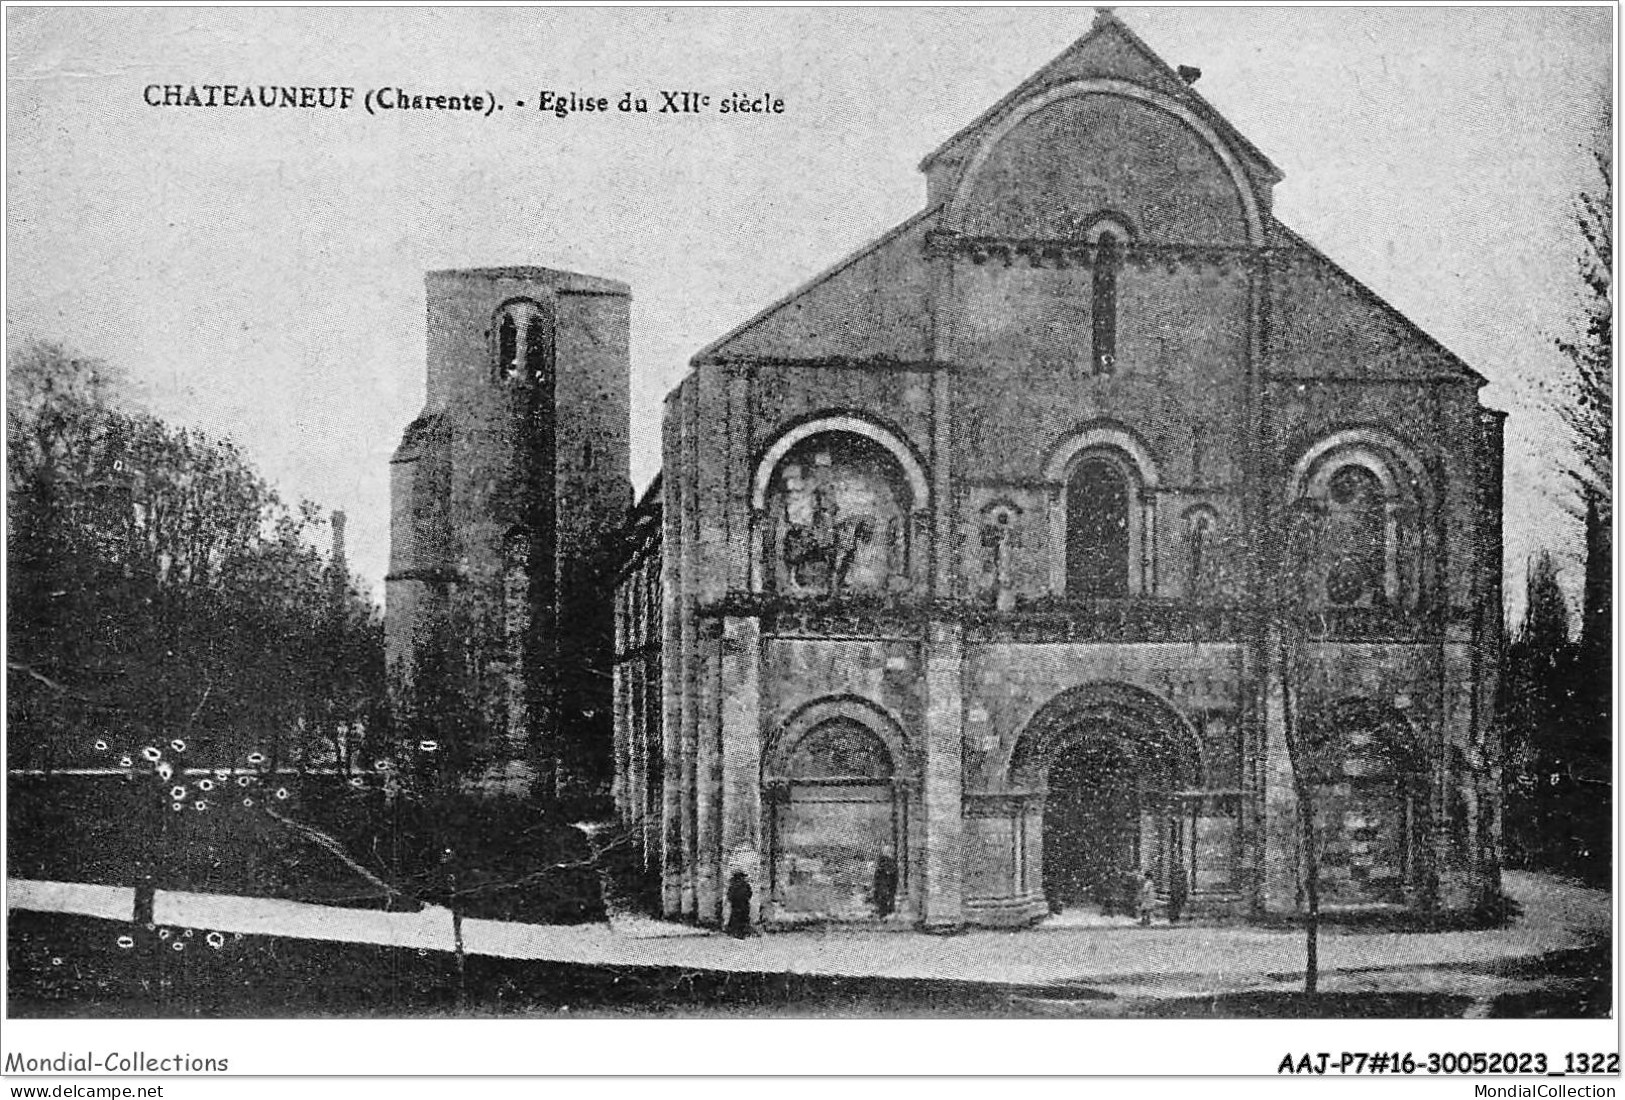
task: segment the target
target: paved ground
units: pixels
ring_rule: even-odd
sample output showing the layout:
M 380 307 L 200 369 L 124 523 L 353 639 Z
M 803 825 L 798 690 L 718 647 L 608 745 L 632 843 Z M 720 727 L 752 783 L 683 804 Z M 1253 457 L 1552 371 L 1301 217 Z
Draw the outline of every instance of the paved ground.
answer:
M 524 958 L 687 966 L 716 970 L 941 979 L 1033 985 L 1086 986 L 1123 997 L 1194 995 L 1245 990 L 1287 990 L 1301 986 L 1304 962 L 1302 930 L 1155 924 L 1145 929 L 1129 920 L 1106 926 L 1047 926 L 1011 932 L 979 931 L 944 937 L 916 933 L 816 931 L 774 933 L 739 941 L 677 925 L 637 918 L 612 918 L 611 924 L 567 929 L 465 922 L 468 950 Z M 1321 987 L 1325 992 L 1449 991 L 1479 999 L 1534 987 L 1540 979 L 1507 977 L 1505 963 L 1584 946 L 1610 935 L 1612 913 L 1609 895 L 1546 876 L 1508 872 L 1504 885 L 1522 912 L 1508 927 L 1482 931 L 1396 932 L 1325 928 L 1320 942 Z
M 1065 1014 L 1085 989 L 1094 1005 L 1106 993 L 1120 1002 L 1248 991 L 1284 992 L 1301 987 L 1305 944 L 1301 930 L 1221 926 L 1140 927 L 1130 922 L 1059 922 L 1027 930 L 935 936 L 914 932 L 815 930 L 780 932 L 739 940 L 678 924 L 618 914 L 607 924 L 548 926 L 468 919 L 461 923 L 465 950 L 472 955 L 606 966 L 667 967 L 738 973 L 947 980 L 1056 988 L 1053 1010 Z M 1507 927 L 1481 931 L 1399 932 L 1330 927 L 1321 935 L 1321 989 L 1328 993 L 1448 992 L 1486 1006 L 1496 996 L 1534 991 L 1544 979 L 1538 957 L 1609 940 L 1612 915 L 1609 895 L 1546 876 L 1508 872 L 1504 885 L 1521 912 Z M 407 914 L 338 909 L 285 901 L 159 891 L 153 914 L 158 925 L 362 944 L 377 944 L 448 951 L 455 945 L 451 914 L 442 908 Z M 7 904 L 15 908 L 112 916 L 111 908 L 129 912 L 134 892 L 116 888 L 20 882 L 8 881 Z M 1045 1011 L 1046 997 L 1037 996 L 1032 1007 Z

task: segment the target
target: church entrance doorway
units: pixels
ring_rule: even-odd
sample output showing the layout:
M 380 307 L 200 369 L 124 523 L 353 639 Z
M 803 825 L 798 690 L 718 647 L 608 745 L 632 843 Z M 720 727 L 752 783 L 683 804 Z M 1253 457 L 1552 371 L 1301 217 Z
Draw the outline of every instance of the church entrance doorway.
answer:
M 1089 904 L 1109 913 L 1121 903 L 1125 883 L 1137 877 L 1139 800 L 1138 777 L 1132 756 L 1111 740 L 1082 741 L 1059 754 L 1050 767 L 1044 817 L 1044 884 L 1052 908 Z
M 1124 731 L 1097 730 L 1086 732 L 1057 751 L 1047 771 L 1043 837 L 1045 893 L 1053 910 L 1085 906 L 1107 916 L 1133 913 L 1143 875 L 1150 874 L 1160 885 L 1169 852 L 1177 852 L 1178 822 L 1165 813 L 1171 784 L 1167 768 L 1151 755 L 1139 751 Z
M 1201 784 L 1200 750 L 1194 734 L 1173 708 L 1149 693 L 1127 684 L 1090 684 L 1064 693 L 1041 710 L 1017 743 L 1011 763 L 1011 786 L 1042 795 L 1042 870 L 1044 895 L 1051 911 L 1111 917 L 1135 914 L 1144 878 L 1149 875 L 1158 894 L 1166 896 L 1175 880 L 1189 884 L 1189 840 L 1181 800 Z

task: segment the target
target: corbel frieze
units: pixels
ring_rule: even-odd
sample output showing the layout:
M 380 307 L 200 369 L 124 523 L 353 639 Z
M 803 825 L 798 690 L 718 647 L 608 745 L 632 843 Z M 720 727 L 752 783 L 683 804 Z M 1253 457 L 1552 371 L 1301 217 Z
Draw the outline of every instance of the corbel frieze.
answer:
M 936 230 L 927 236 L 925 247 L 928 256 L 963 258 L 978 266 L 992 265 L 1060 270 L 1095 267 L 1101 247 L 1086 240 L 1039 239 L 971 236 Z M 1200 275 L 1225 277 L 1244 273 L 1268 260 L 1275 250 L 1240 246 L 1135 242 L 1114 251 L 1124 265 L 1139 271 L 1161 270 L 1169 275 L 1191 270 Z

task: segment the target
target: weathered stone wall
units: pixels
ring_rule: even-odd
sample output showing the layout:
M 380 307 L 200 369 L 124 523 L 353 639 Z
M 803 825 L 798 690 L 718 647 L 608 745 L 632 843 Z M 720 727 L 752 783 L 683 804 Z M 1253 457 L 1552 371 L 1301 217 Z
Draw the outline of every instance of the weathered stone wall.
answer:
M 661 678 L 662 672 L 661 511 L 657 485 L 637 508 L 622 536 L 625 556 L 616 575 L 613 680 L 614 718 L 614 803 L 622 820 L 636 827 L 646 872 L 659 873 L 662 838 L 663 763 Z
M 628 299 L 626 287 L 610 281 L 535 268 L 434 272 L 428 278 L 428 398 L 423 416 L 408 429 L 392 468 L 392 556 L 386 626 L 392 666 L 404 672 L 397 686 L 411 690 L 414 665 L 431 649 L 446 653 L 440 689 L 462 694 L 475 723 L 457 749 L 468 756 L 471 782 L 494 791 L 523 794 L 535 780 L 543 797 L 608 795 L 611 765 L 613 587 L 605 547 L 630 506 L 628 474 Z M 525 370 L 498 363 L 498 316 L 507 308 L 522 308 L 537 337 L 523 348 Z
M 1050 239 L 1072 238 L 1103 210 L 1117 212 L 1145 239 L 1211 244 L 1245 244 L 1245 221 L 1236 188 L 1215 151 L 1184 123 L 1155 106 L 1119 95 L 1090 94 L 1065 97 L 1038 107 L 999 139 L 972 178 L 965 182 L 968 209 L 961 231 L 973 236 Z
M 766 789 L 762 760 L 800 716 L 843 700 L 891 731 L 912 769 L 896 788 L 910 915 L 926 926 L 1024 923 L 1045 912 L 1043 754 L 1018 778 L 1011 762 L 1052 701 L 1099 687 L 1109 695 L 1098 721 L 1166 727 L 1145 736 L 1191 738 L 1198 764 L 1140 825 L 1163 889 L 1186 867 L 1194 904 L 1236 914 L 1301 906 L 1304 865 L 1287 724 L 1356 706 L 1405 731 L 1403 760 L 1372 763 L 1363 744 L 1332 745 L 1339 772 L 1318 776 L 1329 900 L 1460 907 L 1480 902 L 1496 871 L 1494 672 L 1499 636 L 1499 421 L 1477 407 L 1478 376 L 1270 216 L 1270 190 L 1280 173 L 1109 14 L 1089 36 L 927 158 L 928 209 L 703 351 L 666 406 L 661 560 L 664 904 L 668 914 L 720 922 L 726 877 L 743 869 L 762 903 L 784 791 Z M 859 586 L 781 584 L 783 541 L 773 531 L 777 468 L 815 420 L 866 440 L 853 453 L 892 453 L 911 496 L 906 583 Z M 1082 455 L 1112 453 L 1127 472 L 1127 591 L 1088 601 L 1066 587 L 1068 483 Z M 1333 601 L 1324 547 L 1302 532 L 1329 514 L 1326 457 L 1347 443 L 1384 482 L 1381 584 Z M 1402 769 L 1411 809 L 1382 808 L 1384 767 Z M 634 731 L 626 732 L 623 813 L 637 814 Z M 888 481 L 866 506 L 892 522 L 901 498 Z M 1120 253 L 1098 245 L 1102 225 L 1119 237 Z M 618 713 L 635 714 L 627 679 Z

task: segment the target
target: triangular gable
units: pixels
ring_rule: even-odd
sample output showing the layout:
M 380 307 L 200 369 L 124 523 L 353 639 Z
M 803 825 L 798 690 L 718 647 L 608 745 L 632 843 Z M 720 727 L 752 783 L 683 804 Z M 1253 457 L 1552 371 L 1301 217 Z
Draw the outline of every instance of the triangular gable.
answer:
M 1386 345 L 1393 349 L 1409 343 L 1420 343 L 1429 354 L 1430 362 L 1481 386 L 1488 382 L 1485 378 L 1416 323 L 1298 233 L 1273 218 L 1269 230 L 1270 245 L 1286 259 L 1296 256 L 1307 267 L 1298 270 L 1321 284 L 1331 294 L 1319 297 L 1300 285 L 1280 296 L 1277 309 L 1283 313 L 1281 328 L 1290 328 L 1292 311 L 1301 309 L 1306 329 L 1315 327 L 1344 335 L 1347 341 L 1327 340 L 1327 347 L 1341 349 L 1355 340 L 1368 346 L 1372 354 L 1347 360 L 1357 364 L 1384 361 L 1386 373 L 1406 373 L 1406 357 L 1383 354 Z M 1363 370 L 1326 373 L 1333 378 L 1339 373 L 1357 377 Z M 1294 373 L 1290 352 L 1287 373 Z M 1340 303 L 1354 308 L 1339 308 Z
M 692 363 L 750 359 L 922 361 L 928 357 L 928 273 L 924 255 L 925 236 L 935 225 L 938 208 L 929 208 L 827 269 L 697 353 Z
M 1184 102 L 1223 137 L 1269 185 L 1281 181 L 1283 173 L 1134 32 L 1107 10 L 1101 10 L 1089 32 L 933 151 L 920 164 L 921 171 L 929 171 L 941 160 L 956 160 L 974 148 L 975 140 L 1016 104 L 1049 87 L 1081 79 L 1110 77 L 1145 86 Z

